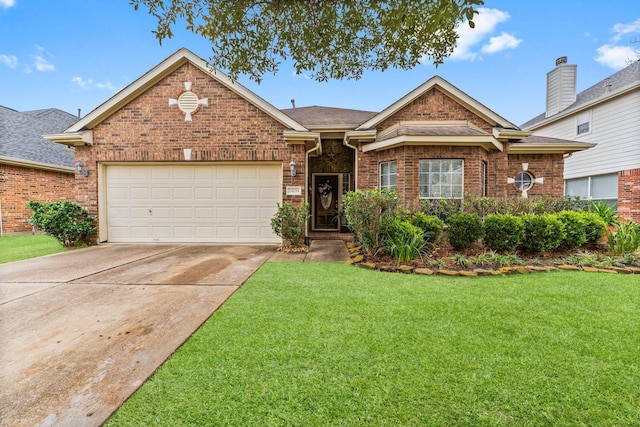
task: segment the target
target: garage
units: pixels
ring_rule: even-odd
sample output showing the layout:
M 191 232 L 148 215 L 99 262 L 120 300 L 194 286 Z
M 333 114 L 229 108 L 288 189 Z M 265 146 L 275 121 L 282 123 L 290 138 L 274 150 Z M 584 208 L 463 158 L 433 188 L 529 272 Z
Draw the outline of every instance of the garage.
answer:
M 240 164 L 234 163 L 211 163 L 207 164 L 113 164 L 103 165 L 105 189 L 106 219 L 107 241 L 117 243 L 171 242 L 175 243 L 200 242 L 223 243 L 280 243 L 281 239 L 272 232 L 270 221 L 276 211 L 276 204 L 282 202 L 282 165 L 278 163 L 267 164 L 263 163 Z

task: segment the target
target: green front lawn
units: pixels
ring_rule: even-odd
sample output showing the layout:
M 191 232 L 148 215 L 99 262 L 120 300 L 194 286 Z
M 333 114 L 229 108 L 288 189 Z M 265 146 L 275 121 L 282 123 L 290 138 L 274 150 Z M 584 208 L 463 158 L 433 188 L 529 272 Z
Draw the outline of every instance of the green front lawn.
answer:
M 23 259 L 32 258 L 65 251 L 67 249 L 59 243 L 55 238 L 45 235 L 29 235 L 16 235 L 0 236 L 0 263 L 4 263 Z
M 593 425 L 606 426 L 635 425 L 640 419 L 640 282 L 638 276 L 575 272 L 556 272 L 496 277 L 457 278 L 379 273 L 341 264 L 268 262 L 243 285 L 110 420 L 107 426 L 202 426 L 412 426 L 451 425 L 532 426 Z

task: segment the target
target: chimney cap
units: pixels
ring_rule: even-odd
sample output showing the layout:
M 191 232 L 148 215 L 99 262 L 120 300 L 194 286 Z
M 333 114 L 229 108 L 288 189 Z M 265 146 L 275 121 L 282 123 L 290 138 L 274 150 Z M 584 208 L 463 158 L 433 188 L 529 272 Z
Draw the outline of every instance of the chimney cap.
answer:
M 562 56 L 556 59 L 556 66 L 558 66 L 562 64 L 566 64 L 568 60 L 567 56 Z

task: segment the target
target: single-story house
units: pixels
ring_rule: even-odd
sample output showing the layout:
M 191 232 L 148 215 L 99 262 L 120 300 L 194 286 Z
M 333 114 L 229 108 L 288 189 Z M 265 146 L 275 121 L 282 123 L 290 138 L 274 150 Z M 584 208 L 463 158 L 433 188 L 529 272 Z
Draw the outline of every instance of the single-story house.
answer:
M 46 202 L 62 200 L 75 200 L 74 154 L 72 149 L 52 142 L 42 137 L 43 134 L 61 132 L 78 120 L 76 116 L 54 108 L 21 112 L 6 107 L 0 106 L 0 235 L 32 231 L 32 226 L 26 221 L 33 214 L 26 204 L 31 200 Z
M 78 202 L 98 218 L 98 242 L 248 242 L 279 243 L 269 224 L 279 202 L 311 203 L 310 232 L 337 231 L 343 226 L 337 213 L 341 208 L 342 194 L 353 189 L 395 188 L 406 205 L 415 205 L 423 198 L 461 198 L 470 193 L 486 196 L 532 195 L 541 194 L 563 196 L 563 155 L 586 149 L 594 144 L 530 135 L 443 79 L 435 76 L 379 113 L 323 107 L 305 107 L 280 110 L 219 71 L 211 70 L 205 60 L 182 48 L 60 134 L 45 135 L 49 140 L 75 147 L 75 158 L 89 174 L 77 179 Z

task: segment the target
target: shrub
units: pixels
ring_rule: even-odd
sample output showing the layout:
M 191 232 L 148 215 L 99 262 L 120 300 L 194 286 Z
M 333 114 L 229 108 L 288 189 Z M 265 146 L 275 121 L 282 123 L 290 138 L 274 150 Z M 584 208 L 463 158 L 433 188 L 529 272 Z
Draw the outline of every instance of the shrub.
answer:
M 422 230 L 423 236 L 425 243 L 435 244 L 441 238 L 444 227 L 444 223 L 441 219 L 434 215 L 427 215 L 423 212 L 416 212 L 409 217 L 410 223 Z
M 590 211 L 596 214 L 602 218 L 607 226 L 615 226 L 618 220 L 618 216 L 615 207 L 611 206 L 605 201 L 593 201 L 591 206 Z
M 484 244 L 490 249 L 494 251 L 507 252 L 513 252 L 520 244 L 524 235 L 524 224 L 522 218 L 507 214 L 489 214 L 484 221 Z
M 599 243 L 602 238 L 605 234 L 607 230 L 607 225 L 605 221 L 598 215 L 596 213 L 583 211 L 584 212 L 580 212 L 585 229 L 586 243 L 593 244 Z
M 46 234 L 55 238 L 62 244 L 67 247 L 76 246 L 86 243 L 86 238 L 95 232 L 95 228 L 93 225 L 94 217 L 90 216 L 86 210 L 77 204 L 67 201 L 60 201 L 47 203 L 43 203 L 35 201 L 29 201 L 28 206 L 34 212 L 30 219 L 31 224 L 35 227 L 40 229 Z
M 622 255 L 634 253 L 640 246 L 640 225 L 632 221 L 627 222 L 621 222 L 617 225 L 616 232 L 608 232 L 608 241 L 612 255 Z
M 557 219 L 563 224 L 564 230 L 564 235 L 557 249 L 568 251 L 576 249 L 583 245 L 586 241 L 585 223 L 583 221 L 583 217 L 580 213 L 573 211 L 563 211 L 556 214 Z
M 303 202 L 299 208 L 285 201 L 283 205 L 277 204 L 277 211 L 271 220 L 271 226 L 274 233 L 294 246 L 301 246 L 305 233 L 306 221 L 310 218 L 309 209 L 309 203 Z
M 358 190 L 354 192 L 349 192 L 345 195 L 343 203 L 344 214 L 347 222 L 347 226 L 353 231 L 355 239 L 362 244 L 363 252 L 368 255 L 373 255 L 383 248 L 384 239 L 387 235 L 389 226 L 392 220 L 397 207 L 398 201 L 395 191 L 385 190 L 368 190 L 364 191 Z
M 450 216 L 447 221 L 448 230 L 447 231 L 449 242 L 454 249 L 465 249 L 474 246 L 478 240 L 483 236 L 483 225 L 478 214 L 458 213 Z
M 413 225 L 408 221 L 396 217 L 391 223 L 389 227 L 389 233 L 385 240 L 385 248 L 387 252 L 400 262 L 407 263 L 421 255 L 425 247 L 425 241 L 423 237 L 423 231 L 418 227 Z
M 451 215 L 457 214 L 462 212 L 463 202 L 461 199 L 449 199 L 444 198 L 440 199 L 420 199 L 420 210 L 429 216 L 434 215 L 446 223 L 448 219 Z
M 540 215 L 528 214 L 523 216 L 524 228 L 524 235 L 521 247 L 531 252 L 543 252 L 556 249 L 560 244 L 564 237 L 564 229 L 563 225 L 554 214 L 546 214 Z

